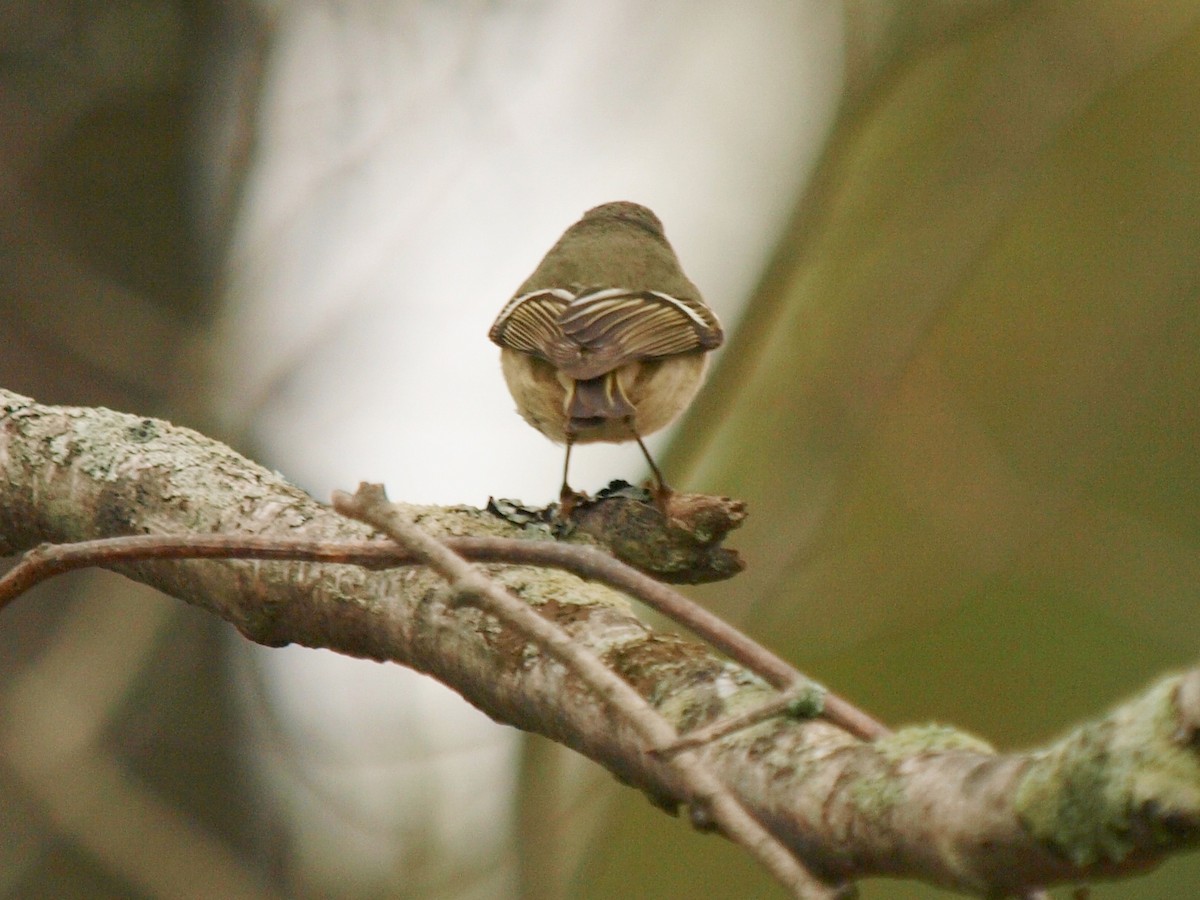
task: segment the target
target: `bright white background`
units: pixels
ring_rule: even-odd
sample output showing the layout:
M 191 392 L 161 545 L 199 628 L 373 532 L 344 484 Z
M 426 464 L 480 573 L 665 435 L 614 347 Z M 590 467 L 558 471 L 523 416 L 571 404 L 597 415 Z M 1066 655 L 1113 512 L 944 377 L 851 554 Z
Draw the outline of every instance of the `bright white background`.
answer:
M 840 6 L 825 0 L 477 2 L 381 2 L 279 3 L 253 163 L 230 261 L 221 351 L 225 423 L 262 458 L 320 498 L 364 480 L 385 481 L 392 498 L 413 502 L 483 504 L 490 494 L 543 504 L 557 495 L 563 453 L 516 416 L 486 332 L 496 313 L 565 227 L 592 205 L 623 198 L 648 204 L 659 214 L 687 272 L 729 327 L 754 286 L 825 136 L 841 86 Z M 240 641 L 234 647 L 262 778 L 274 789 L 290 825 L 306 891 L 335 891 L 344 878 L 373 871 L 381 878 L 419 879 L 410 855 L 432 837 L 486 873 L 462 895 L 494 896 L 510 886 L 505 857 L 517 734 L 494 725 L 439 686 L 400 669 L 299 649 L 265 651 Z M 591 491 L 615 477 L 637 480 L 645 473 L 636 446 L 589 445 L 573 455 L 572 484 Z

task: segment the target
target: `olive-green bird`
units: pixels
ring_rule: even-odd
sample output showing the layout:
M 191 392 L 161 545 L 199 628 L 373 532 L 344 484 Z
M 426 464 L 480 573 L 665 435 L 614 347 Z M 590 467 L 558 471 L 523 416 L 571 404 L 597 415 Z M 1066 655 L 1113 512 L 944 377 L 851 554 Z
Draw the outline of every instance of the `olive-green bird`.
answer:
M 578 497 L 568 486 L 569 457 L 574 443 L 637 441 L 652 470 L 661 504 L 671 493 L 641 438 L 668 425 L 688 406 L 701 385 L 709 352 L 722 344 L 723 333 L 718 320 L 684 272 L 656 214 L 642 205 L 621 201 L 592 208 L 561 237 L 501 311 L 488 335 L 501 349 L 502 371 L 522 418 L 553 441 L 567 445 L 561 496 L 565 509 Z

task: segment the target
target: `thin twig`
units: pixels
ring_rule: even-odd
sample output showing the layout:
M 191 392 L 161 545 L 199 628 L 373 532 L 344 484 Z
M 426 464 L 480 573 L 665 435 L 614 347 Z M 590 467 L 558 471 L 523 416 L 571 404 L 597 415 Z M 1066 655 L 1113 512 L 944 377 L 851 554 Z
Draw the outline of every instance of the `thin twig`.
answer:
M 383 530 L 399 544 L 412 551 L 448 582 L 459 597 L 508 623 L 569 669 L 639 733 L 648 750 L 667 747 L 677 739 L 676 731 L 631 686 L 606 667 L 599 658 L 569 637 L 563 630 L 502 588 L 446 545 L 419 527 L 388 501 L 381 485 L 362 484 L 354 495 L 335 491 L 333 502 L 335 510 Z M 817 879 L 772 835 L 750 815 L 726 787 L 690 752 L 683 753 L 668 763 L 689 789 L 689 805 L 709 814 L 727 836 L 750 852 L 783 884 L 800 898 L 836 898 L 840 890 Z
M 539 566 L 561 569 L 627 593 L 706 640 L 712 646 L 780 690 L 790 692 L 825 691 L 820 716 L 863 740 L 873 740 L 888 733 L 887 727 L 840 696 L 822 688 L 772 652 L 682 594 L 593 547 L 496 537 L 445 538 L 444 544 L 471 561 Z M 43 544 L 27 552 L 0 580 L 0 609 L 40 581 L 79 568 L 142 560 L 231 558 L 339 563 L 379 568 L 419 564 L 418 556 L 387 541 L 317 541 L 297 538 L 211 535 L 148 535 L 116 537 L 58 545 Z
M 347 541 L 333 542 L 283 537 L 258 537 L 246 535 L 193 534 L 189 535 L 139 535 L 97 539 L 63 544 L 44 543 L 26 552 L 14 566 L 0 578 L 0 609 L 40 582 L 63 573 L 93 566 L 108 566 L 123 562 L 176 559 L 250 559 L 344 563 L 372 567 L 386 567 L 418 563 L 416 555 L 399 550 L 392 542 Z

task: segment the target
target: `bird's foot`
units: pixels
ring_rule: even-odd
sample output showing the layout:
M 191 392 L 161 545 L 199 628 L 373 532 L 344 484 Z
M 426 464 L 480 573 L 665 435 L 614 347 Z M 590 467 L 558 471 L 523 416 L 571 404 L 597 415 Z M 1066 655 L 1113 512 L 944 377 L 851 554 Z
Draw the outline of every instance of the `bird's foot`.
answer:
M 671 509 L 671 502 L 676 493 L 663 482 L 647 481 L 645 487 L 651 495 L 654 505 L 658 510 L 669 522 L 672 518 Z
M 564 483 L 560 491 L 558 517 L 563 521 L 569 521 L 576 507 L 590 499 L 587 493 L 574 490 Z

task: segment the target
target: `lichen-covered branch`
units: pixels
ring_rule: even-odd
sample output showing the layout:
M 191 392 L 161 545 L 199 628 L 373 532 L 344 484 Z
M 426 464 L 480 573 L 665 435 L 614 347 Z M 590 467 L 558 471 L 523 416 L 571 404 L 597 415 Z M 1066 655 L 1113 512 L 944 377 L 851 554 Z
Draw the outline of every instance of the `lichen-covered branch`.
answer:
M 1200 671 L 1165 679 L 1103 719 L 1081 727 L 1046 749 L 1024 754 L 995 754 L 980 742 L 949 729 L 912 728 L 868 744 L 825 722 L 775 718 L 695 751 L 758 819 L 820 875 L 835 883 L 877 874 L 913 877 L 983 895 L 1020 894 L 1035 885 L 1132 874 L 1195 844 L 1200 816 Z M 683 799 L 669 761 L 648 753 L 637 733 L 612 719 L 604 702 L 510 627 L 475 608 L 454 603 L 442 579 L 423 569 L 375 571 L 349 565 L 287 562 L 190 560 L 123 563 L 116 570 L 225 618 L 251 639 L 271 646 L 292 642 L 410 666 L 446 682 L 495 718 L 553 738 L 591 757 L 668 807 Z M 46 407 L 0 390 L 0 553 L 13 554 L 45 541 L 62 542 L 132 534 L 236 533 L 327 540 L 362 539 L 369 529 L 335 513 L 275 475 L 197 433 L 152 420 L 100 410 Z M 761 681 L 695 643 L 655 632 L 636 619 L 622 594 L 564 573 L 525 566 L 488 565 L 487 572 L 593 652 L 684 732 L 760 704 L 772 693 Z M 520 528 L 479 510 L 410 508 L 413 518 L 434 535 L 519 535 Z

